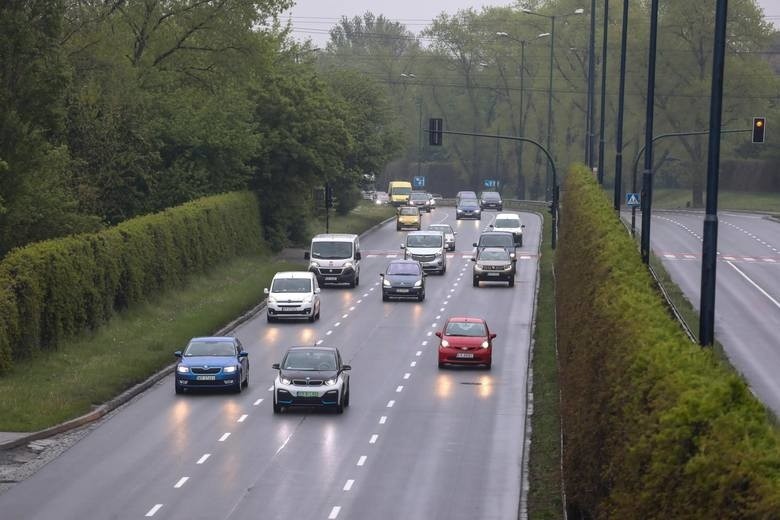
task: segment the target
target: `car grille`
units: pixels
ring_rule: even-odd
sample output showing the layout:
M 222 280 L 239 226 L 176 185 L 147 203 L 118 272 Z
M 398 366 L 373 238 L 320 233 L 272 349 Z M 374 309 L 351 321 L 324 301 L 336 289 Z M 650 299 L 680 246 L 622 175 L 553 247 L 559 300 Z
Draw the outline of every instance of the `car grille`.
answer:
M 323 380 L 309 380 L 293 379 L 292 381 L 293 385 L 298 386 L 322 386 L 323 384 Z
M 485 270 L 502 270 L 506 269 L 507 266 L 495 265 L 489 265 L 481 267 Z
M 337 275 L 342 273 L 342 269 L 340 268 L 321 268 L 320 270 L 321 274 L 326 275 Z
M 191 370 L 193 374 L 216 374 L 220 372 L 221 368 L 219 367 L 211 367 L 207 368 L 199 367 L 192 367 Z
M 421 262 L 430 262 L 435 260 L 435 255 L 413 255 L 415 254 L 411 255 L 412 259 Z

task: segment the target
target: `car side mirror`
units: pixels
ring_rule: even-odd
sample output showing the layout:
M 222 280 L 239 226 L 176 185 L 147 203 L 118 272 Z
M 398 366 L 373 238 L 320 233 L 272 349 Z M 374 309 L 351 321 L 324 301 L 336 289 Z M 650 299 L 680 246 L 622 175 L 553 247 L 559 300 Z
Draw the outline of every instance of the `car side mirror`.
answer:
M 404 250 L 406 248 L 405 244 L 401 244 L 400 247 L 400 249 Z
M 521 228 L 525 228 L 526 226 L 525 225 L 521 225 Z
M 269 290 L 268 288 L 264 288 L 264 294 L 267 295 L 269 294 Z
M 473 247 L 478 247 L 478 244 L 477 243 L 473 243 Z
M 357 260 L 361 260 L 362 258 L 361 251 L 360 253 L 359 251 L 355 253 L 355 259 Z
M 182 352 L 180 351 L 175 351 L 174 354 L 174 356 L 178 358 L 182 358 Z
M 494 224 L 489 224 L 489 225 L 488 227 L 492 229 L 494 228 Z
M 247 358 L 248 356 L 248 352 L 244 351 L 243 351 L 239 353 L 238 357 L 241 358 Z
M 472 257 L 470 260 L 473 262 L 476 262 L 476 258 Z
M 309 251 L 305 251 L 304 254 L 304 258 L 305 260 L 309 260 L 311 256 Z
M 385 274 L 384 276 L 384 273 L 379 273 L 380 278 L 384 278 Z
M 344 364 L 346 365 L 342 365 L 342 370 L 347 371 L 351 370 L 351 367 L 352 366 Z
M 279 363 L 275 363 L 273 364 L 272 365 L 272 369 L 278 370 L 280 369 L 280 365 Z
M 442 337 L 442 333 L 441 331 L 437 331 L 436 333 L 435 331 L 435 335 L 440 338 Z
M 490 332 L 489 337 L 491 340 L 496 338 L 497 336 L 497 334 L 495 333 L 491 333 Z

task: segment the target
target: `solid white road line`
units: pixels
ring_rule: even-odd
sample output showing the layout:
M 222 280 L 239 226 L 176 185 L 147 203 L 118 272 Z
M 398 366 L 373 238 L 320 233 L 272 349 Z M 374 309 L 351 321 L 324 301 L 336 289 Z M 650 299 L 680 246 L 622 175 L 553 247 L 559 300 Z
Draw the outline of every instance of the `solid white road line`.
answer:
M 358 466 L 362 466 L 365 464 L 367 457 L 368 456 L 362 455 L 364 456 L 360 456 L 356 465 Z
M 181 488 L 189 479 L 189 477 L 182 477 L 174 486 L 174 488 Z
M 196 464 L 200 465 L 204 463 L 210 456 L 210 454 L 208 453 L 206 453 L 198 460 Z
M 151 517 L 155 515 L 163 506 L 163 504 L 157 504 L 149 510 L 146 514 L 145 516 L 147 517 Z
M 328 520 L 335 520 L 338 516 L 341 509 L 341 507 L 339 506 L 334 506 L 331 511 L 328 517 Z
M 223 442 L 229 438 L 231 434 L 232 433 L 226 432 L 218 439 L 218 442 Z
M 381 416 L 379 420 L 380 425 L 381 424 L 385 424 L 387 420 L 387 416 Z
M 369 442 L 371 444 L 375 444 L 378 438 L 378 434 L 373 434 L 370 439 Z
M 248 417 L 248 415 L 247 414 L 243 414 L 238 418 L 237 422 L 240 423 L 244 422 Z
M 264 399 L 261 398 L 257 400 L 253 403 L 253 406 L 257 406 L 262 403 Z
M 343 488 L 344 491 L 350 491 L 355 481 L 353 480 L 355 479 L 351 479 L 347 480 Z
M 388 401 L 386 408 L 392 408 L 396 402 L 393 400 Z
M 736 270 L 739 274 L 772 302 L 776 307 L 780 308 L 780 303 L 769 294 L 757 284 L 742 271 L 730 262 L 726 263 Z

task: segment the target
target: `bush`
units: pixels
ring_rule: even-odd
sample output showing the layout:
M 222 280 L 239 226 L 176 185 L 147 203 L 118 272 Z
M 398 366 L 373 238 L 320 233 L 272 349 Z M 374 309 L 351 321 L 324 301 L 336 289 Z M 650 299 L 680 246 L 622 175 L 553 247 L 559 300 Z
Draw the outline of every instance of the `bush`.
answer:
M 39 350 L 55 349 L 64 338 L 106 322 L 116 311 L 145 300 L 152 295 L 180 285 L 187 275 L 218 264 L 238 253 L 258 250 L 262 244 L 261 225 L 257 200 L 250 192 L 240 192 L 204 198 L 155 214 L 132 219 L 105 231 L 40 242 L 12 251 L 0 263 L 0 371 L 9 370 L 13 360 L 27 357 Z
M 601 518 L 777 518 L 780 505 L 780 439 L 765 409 L 752 395 L 744 382 L 717 361 L 711 352 L 691 344 L 670 315 L 631 241 L 611 209 L 611 204 L 584 167 L 574 167 L 568 175 L 561 216 L 560 245 L 556 258 L 558 277 L 558 327 L 561 368 L 562 411 L 565 441 L 564 472 L 572 513 Z

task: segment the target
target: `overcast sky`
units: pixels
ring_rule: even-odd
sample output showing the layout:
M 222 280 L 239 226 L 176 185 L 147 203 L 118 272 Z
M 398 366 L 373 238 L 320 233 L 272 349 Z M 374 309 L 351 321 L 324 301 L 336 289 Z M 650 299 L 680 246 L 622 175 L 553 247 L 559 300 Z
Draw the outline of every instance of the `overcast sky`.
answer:
M 457 10 L 471 7 L 478 10 L 485 6 L 501 6 L 514 5 L 515 1 L 493 0 L 323 0 L 298 0 L 290 13 L 295 38 L 300 40 L 311 39 L 319 46 L 324 46 L 328 39 L 328 31 L 344 16 L 351 18 L 369 11 L 377 15 L 381 14 L 390 19 L 403 23 L 409 31 L 417 33 L 439 14 L 444 11 L 453 15 Z M 780 29 L 780 0 L 757 0 L 758 4 L 762 7 L 767 20 Z M 583 5 L 588 3 L 583 0 Z M 597 2 L 601 6 L 601 0 Z

